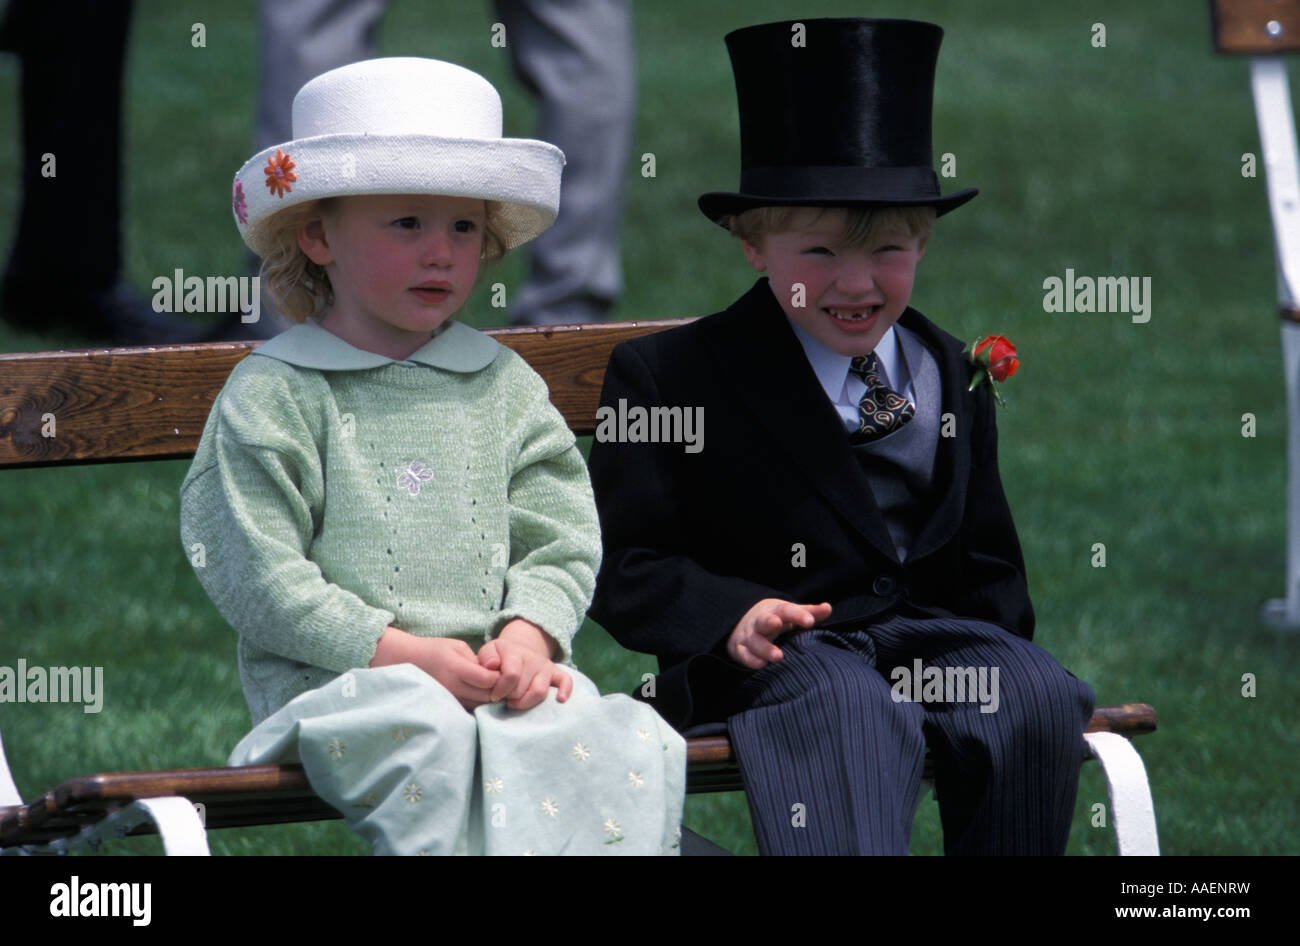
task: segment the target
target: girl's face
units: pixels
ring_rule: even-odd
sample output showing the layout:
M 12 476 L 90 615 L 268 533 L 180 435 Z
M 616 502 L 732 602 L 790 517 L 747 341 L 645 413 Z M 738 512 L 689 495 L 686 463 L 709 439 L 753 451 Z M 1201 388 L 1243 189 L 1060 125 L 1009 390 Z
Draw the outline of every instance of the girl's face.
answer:
M 464 304 L 477 278 L 483 242 L 486 207 L 482 199 L 420 195 L 376 195 L 338 198 L 322 217 L 299 229 L 298 243 L 309 258 L 327 269 L 335 300 L 320 324 L 356 347 L 402 361 L 429 340 L 432 333 Z

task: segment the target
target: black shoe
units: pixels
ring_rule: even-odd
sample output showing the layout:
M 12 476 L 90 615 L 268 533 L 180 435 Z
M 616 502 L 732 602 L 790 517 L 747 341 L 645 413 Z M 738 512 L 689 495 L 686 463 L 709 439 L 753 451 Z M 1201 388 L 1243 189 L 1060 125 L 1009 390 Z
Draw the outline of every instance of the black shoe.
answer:
M 37 287 L 6 281 L 0 305 L 4 320 L 15 327 L 31 332 L 41 334 L 57 330 L 86 336 L 90 341 L 123 346 L 185 344 L 199 341 L 208 331 L 204 326 L 169 313 L 156 311 L 124 280 L 119 279 L 110 289 L 67 295 L 56 286 L 44 285 Z
M 274 337 L 292 325 L 289 321 L 279 316 L 268 294 L 259 290 L 259 317 L 256 322 L 245 323 L 240 312 L 233 313 L 219 321 L 202 340 L 208 342 L 233 342 L 266 340 Z M 247 271 L 254 276 L 260 276 L 260 259 L 250 249 L 246 254 Z

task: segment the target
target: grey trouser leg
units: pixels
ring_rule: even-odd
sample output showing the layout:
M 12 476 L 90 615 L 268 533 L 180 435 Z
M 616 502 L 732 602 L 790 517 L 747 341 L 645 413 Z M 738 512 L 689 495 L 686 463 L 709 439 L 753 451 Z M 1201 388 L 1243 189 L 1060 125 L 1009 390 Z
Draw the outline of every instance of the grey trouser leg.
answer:
M 387 6 L 387 0 L 262 0 L 260 7 L 260 71 L 254 152 L 292 139 L 291 112 L 293 98 L 307 81 L 329 70 L 377 55 L 376 37 L 377 25 Z
M 557 223 L 532 244 L 529 277 L 511 302 L 511 320 L 516 324 L 552 324 L 603 319 L 622 291 L 619 237 L 624 181 L 634 122 L 635 58 L 627 0 L 495 0 L 497 15 L 506 28 L 507 47 L 520 80 L 540 97 L 540 123 L 536 136 L 560 147 L 566 155 Z

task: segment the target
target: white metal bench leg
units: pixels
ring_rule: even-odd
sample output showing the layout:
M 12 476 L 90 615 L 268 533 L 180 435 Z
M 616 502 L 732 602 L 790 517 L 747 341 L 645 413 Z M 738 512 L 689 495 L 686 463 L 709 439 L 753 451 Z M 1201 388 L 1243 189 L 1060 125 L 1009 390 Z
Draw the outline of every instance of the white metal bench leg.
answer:
M 15 783 L 12 778 L 3 747 L 3 739 L 0 737 L 0 806 L 19 805 L 23 804 Z
M 210 856 L 205 827 L 194 805 L 185 798 L 172 796 L 139 800 L 88 828 L 79 835 L 69 839 L 17 849 L 6 849 L 4 853 L 62 853 L 73 848 L 85 846 L 95 847 L 111 834 L 122 837 L 137 825 L 146 821 L 152 821 L 156 826 L 168 856 Z M 24 804 L 11 775 L 0 736 L 0 807 Z
M 1279 311 L 1294 309 L 1300 296 L 1300 163 L 1286 62 L 1281 55 L 1253 56 L 1250 61 L 1251 85 L 1260 137 L 1274 239 Z M 1285 597 L 1264 602 L 1263 618 L 1278 629 L 1293 632 L 1300 630 L 1300 332 L 1294 322 L 1281 319 L 1283 362 L 1288 410 L 1288 514 Z
M 1146 855 L 1154 856 L 1159 854 L 1157 831 L 1152 798 L 1144 765 L 1139 755 L 1128 739 L 1115 733 L 1097 732 L 1083 734 L 1090 752 L 1101 766 L 1106 777 L 1111 805 L 1111 815 L 1117 838 L 1118 854 L 1122 856 Z
M 182 797 L 171 797 L 140 799 L 118 813 L 119 824 L 126 831 L 147 819 L 156 825 L 167 856 L 210 856 L 205 827 L 193 803 Z
M 97 851 L 104 841 L 123 838 L 141 823 L 153 822 L 164 845 L 164 853 L 169 856 L 210 856 L 205 826 L 193 803 L 183 797 L 171 796 L 140 799 L 88 826 L 75 835 L 42 843 L 0 849 L 0 855 L 60 855 L 86 848 Z

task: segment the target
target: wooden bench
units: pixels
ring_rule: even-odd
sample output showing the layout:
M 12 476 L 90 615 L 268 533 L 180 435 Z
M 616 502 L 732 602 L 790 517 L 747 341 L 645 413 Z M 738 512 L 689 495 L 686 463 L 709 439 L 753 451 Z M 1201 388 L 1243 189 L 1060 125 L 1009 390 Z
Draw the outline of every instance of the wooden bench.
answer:
M 192 458 L 212 403 L 232 369 L 257 342 L 0 354 L 0 469 Z M 12 780 L 0 741 L 0 853 L 52 853 L 98 844 L 106 838 L 159 832 L 167 853 L 208 854 L 206 829 L 341 818 L 312 792 L 300 765 L 281 765 L 101 774 L 73 778 L 24 805 Z M 605 367 L 612 349 L 618 342 L 679 325 L 681 321 L 647 321 L 529 329 L 488 329 L 488 333 L 523 356 L 547 381 L 553 401 L 577 435 L 592 435 Z M 1153 807 L 1142 762 L 1126 738 L 1156 729 L 1155 711 L 1144 703 L 1097 709 L 1084 736 L 1090 758 L 1100 760 L 1107 777 L 1120 853 L 1158 854 Z M 688 792 L 740 791 L 741 782 L 726 735 L 688 737 Z M 44 436 L 53 415 L 55 436 Z

